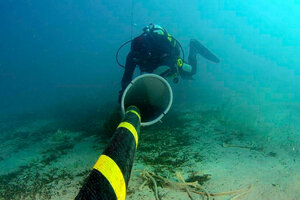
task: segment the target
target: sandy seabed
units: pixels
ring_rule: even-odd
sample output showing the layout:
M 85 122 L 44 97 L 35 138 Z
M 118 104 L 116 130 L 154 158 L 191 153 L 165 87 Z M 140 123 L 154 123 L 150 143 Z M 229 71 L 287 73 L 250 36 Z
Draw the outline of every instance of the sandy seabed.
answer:
M 247 200 L 295 200 L 300 199 L 300 167 L 299 154 L 300 144 L 295 141 L 290 133 L 289 137 L 282 137 L 284 133 L 281 127 L 276 127 L 269 131 L 264 133 L 245 126 L 238 126 L 226 119 L 218 109 L 214 109 L 199 107 L 192 110 L 184 110 L 178 106 L 174 106 L 173 110 L 167 115 L 162 123 L 149 127 L 141 127 L 139 145 L 136 154 L 131 177 L 127 191 L 127 200 L 144 199 L 155 199 L 155 187 L 152 181 L 145 176 L 145 172 L 151 173 L 157 185 L 157 195 L 159 199 L 201 199 L 201 195 L 193 192 L 190 186 L 190 198 L 185 188 L 171 186 L 154 175 L 160 176 L 173 183 L 195 182 L 211 195 L 210 199 L 221 200 L 232 200 L 236 199 Z M 57 119 L 20 119 L 1 122 L 0 149 L 0 199 L 74 199 L 85 179 L 99 156 L 109 142 L 109 138 L 103 137 L 100 132 L 88 133 L 81 131 L 71 130 L 61 125 Z M 293 128 L 293 135 L 300 134 L 299 129 Z M 101 127 L 104 122 L 100 122 L 94 125 Z M 178 172 L 182 175 L 183 180 L 178 179 Z M 208 197 L 204 195 L 204 200 Z

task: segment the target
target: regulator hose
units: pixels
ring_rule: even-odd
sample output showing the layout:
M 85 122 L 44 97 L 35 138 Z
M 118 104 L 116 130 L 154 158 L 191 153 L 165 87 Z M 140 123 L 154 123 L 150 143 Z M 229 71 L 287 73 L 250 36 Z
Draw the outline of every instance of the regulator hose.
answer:
M 119 57 L 119 53 L 122 48 L 129 43 L 132 42 L 132 39 L 131 39 L 127 41 L 122 44 L 118 49 L 116 53 L 116 61 L 119 66 L 125 68 L 125 66 L 120 63 L 118 57 Z M 179 41 L 173 37 L 173 38 L 179 46 L 181 50 L 182 54 L 182 59 L 184 62 L 185 54 L 184 56 L 184 51 Z
M 127 41 L 122 44 L 118 49 L 116 53 L 116 61 L 120 67 L 126 68 L 125 67 L 125 66 L 120 63 L 118 58 L 119 54 L 119 51 L 126 45 L 131 42 L 132 42 L 132 39 L 131 39 Z

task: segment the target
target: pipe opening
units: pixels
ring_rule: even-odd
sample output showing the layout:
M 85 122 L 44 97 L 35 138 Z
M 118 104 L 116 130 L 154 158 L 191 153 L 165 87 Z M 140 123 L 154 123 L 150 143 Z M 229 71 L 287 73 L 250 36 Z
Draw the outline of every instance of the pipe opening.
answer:
M 140 76 L 139 76 L 132 81 L 132 84 L 129 84 L 123 94 L 121 104 L 123 115 L 127 107 L 133 105 L 139 108 L 141 115 L 142 120 L 140 125 L 144 126 L 151 125 L 159 121 L 170 108 L 173 100 L 173 96 L 171 88 L 169 84 L 166 80 L 159 76 L 154 74 L 145 74 Z

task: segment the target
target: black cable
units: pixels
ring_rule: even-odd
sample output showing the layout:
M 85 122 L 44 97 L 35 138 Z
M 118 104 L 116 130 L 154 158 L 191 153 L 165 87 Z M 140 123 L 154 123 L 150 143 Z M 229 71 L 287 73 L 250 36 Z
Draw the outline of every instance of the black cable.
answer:
M 127 41 L 120 46 L 117 51 L 116 56 L 116 60 L 119 66 L 123 67 L 124 69 L 125 67 L 125 66 L 121 64 L 120 63 L 118 59 L 119 52 L 124 46 L 132 41 L 132 39 L 131 39 Z

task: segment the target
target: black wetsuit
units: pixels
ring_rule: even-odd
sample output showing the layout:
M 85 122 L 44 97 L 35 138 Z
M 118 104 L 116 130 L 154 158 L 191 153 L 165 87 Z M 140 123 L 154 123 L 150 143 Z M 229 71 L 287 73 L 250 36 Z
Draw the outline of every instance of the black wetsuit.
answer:
M 146 72 L 151 73 L 160 66 L 165 65 L 170 68 L 170 73 L 176 72 L 177 68 L 177 61 L 180 57 L 180 51 L 179 46 L 174 39 L 174 42 L 169 41 L 167 37 L 163 35 L 156 35 L 154 36 L 150 34 L 145 33 L 135 38 L 134 38 L 131 44 L 131 50 L 127 56 L 126 62 L 125 69 L 122 80 L 122 92 L 126 87 L 131 82 L 134 71 L 137 65 L 140 67 L 141 72 Z
M 169 67 L 168 73 L 164 73 L 165 76 L 168 76 L 178 72 L 177 61 L 180 57 L 180 48 L 178 42 L 173 37 L 171 41 L 164 35 L 155 35 L 144 33 L 143 34 L 133 39 L 131 45 L 131 49 L 126 58 L 125 70 L 123 75 L 121 84 L 122 88 L 119 94 L 119 102 L 122 95 L 127 86 L 131 82 L 134 71 L 137 65 L 138 65 L 142 73 L 143 72 L 151 73 L 160 66 L 165 65 Z M 196 72 L 197 61 L 196 58 L 197 51 L 196 51 L 194 43 L 198 41 L 191 39 L 190 44 L 188 62 L 192 67 L 192 72 L 185 72 L 179 69 L 180 76 L 184 79 L 191 79 Z

